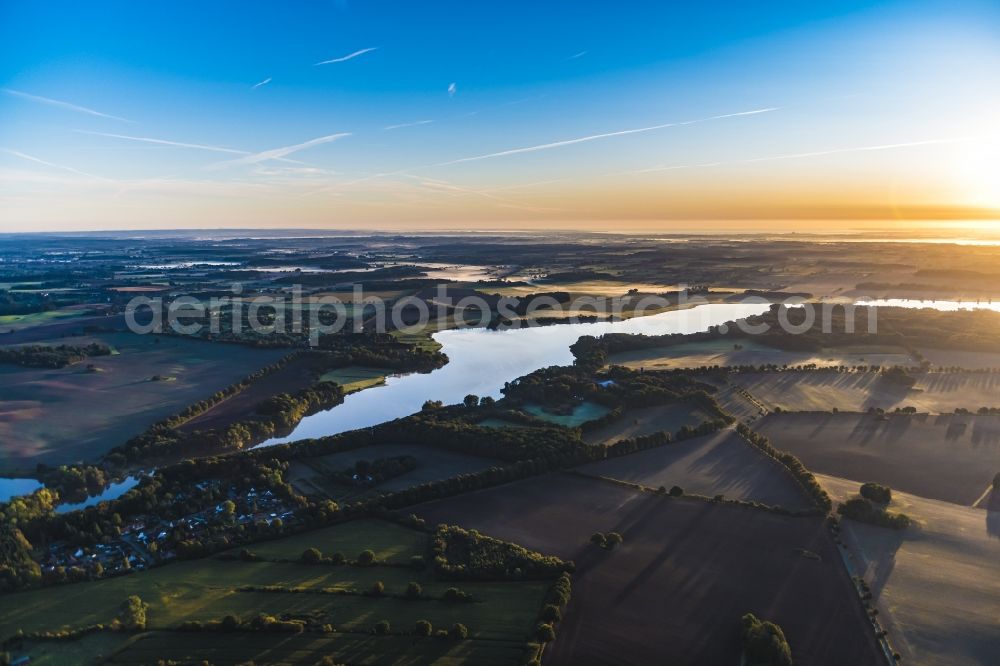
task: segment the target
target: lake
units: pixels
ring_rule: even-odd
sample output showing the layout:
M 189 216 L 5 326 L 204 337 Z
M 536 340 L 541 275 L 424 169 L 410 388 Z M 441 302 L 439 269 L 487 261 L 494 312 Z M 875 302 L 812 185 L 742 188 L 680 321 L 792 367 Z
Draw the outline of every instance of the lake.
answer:
M 613 322 L 565 324 L 496 331 L 480 328 L 448 330 L 433 335 L 449 359 L 447 365 L 430 373 L 389 377 L 384 385 L 348 395 L 340 406 L 304 418 L 288 436 L 270 439 L 258 446 L 269 446 L 302 439 L 326 436 L 364 427 L 369 427 L 418 412 L 426 400 L 439 400 L 446 404 L 460 403 L 467 394 L 500 398 L 505 383 L 544 367 L 573 364 L 569 347 L 583 335 L 599 336 L 608 333 L 657 334 L 698 332 L 726 322 L 765 312 L 770 306 L 766 303 L 734 304 L 712 303 L 691 308 Z

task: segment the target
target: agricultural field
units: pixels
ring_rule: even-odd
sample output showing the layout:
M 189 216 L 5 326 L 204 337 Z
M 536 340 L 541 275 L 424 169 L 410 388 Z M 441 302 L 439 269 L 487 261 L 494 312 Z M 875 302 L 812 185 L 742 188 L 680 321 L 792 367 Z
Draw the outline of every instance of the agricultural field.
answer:
M 554 474 L 416 506 L 413 511 L 429 523 L 448 522 L 471 528 L 576 562 L 571 602 L 555 641 L 545 653 L 551 663 L 675 663 L 736 664 L 740 661 L 739 617 L 749 611 L 779 623 L 788 638 L 796 664 L 882 664 L 872 630 L 824 523 L 820 517 L 789 517 L 751 508 L 715 504 L 695 499 L 676 499 L 630 489 L 610 482 L 566 474 Z M 622 533 L 624 544 L 610 551 L 589 543 L 590 536 L 597 531 Z
M 297 559 L 306 548 L 315 547 L 328 555 L 339 551 L 350 559 L 365 549 L 371 549 L 378 560 L 391 564 L 408 564 L 412 556 L 427 554 L 427 535 L 421 532 L 382 520 L 370 518 L 358 518 L 347 524 L 323 528 L 273 541 L 262 542 L 252 547 L 254 553 L 269 559 Z
M 742 340 L 737 343 L 723 339 L 705 341 L 690 342 L 669 346 L 621 352 L 610 355 L 607 362 L 612 365 L 620 365 L 632 368 L 660 369 L 693 368 L 708 366 L 729 366 L 774 364 L 779 366 L 813 364 L 823 367 L 845 365 L 917 365 L 912 355 L 902 348 L 877 346 L 836 348 L 826 349 L 819 352 L 780 350 L 750 341 Z
M 679 486 L 687 493 L 711 497 L 722 493 L 726 498 L 758 502 L 790 509 L 808 509 L 812 504 L 785 469 L 749 445 L 730 428 L 717 433 L 678 442 L 633 454 L 580 466 L 577 470 L 585 474 L 621 480 L 653 488 Z
M 473 640 L 457 641 L 436 638 L 416 639 L 411 636 L 378 636 L 362 633 L 302 634 L 290 637 L 279 634 L 250 634 L 237 637 L 194 633 L 179 635 L 174 632 L 147 632 L 103 663 L 129 665 L 140 663 L 156 664 L 159 659 L 170 659 L 177 663 L 210 663 L 216 666 L 237 666 L 253 661 L 271 666 L 313 665 L 334 654 L 339 662 L 369 666 L 408 666 L 433 663 L 445 666 L 475 665 L 498 666 L 520 663 L 527 658 L 525 646 L 514 642 Z
M 867 414 L 784 413 L 769 415 L 754 426 L 756 430 L 769 437 L 776 448 L 794 454 L 812 471 L 838 477 L 877 482 L 918 496 L 970 506 L 978 500 L 1000 470 L 1000 416 L 961 415 L 891 414 L 883 417 Z
M 548 290 L 555 290 L 568 292 L 573 296 L 619 297 L 624 296 L 632 289 L 637 289 L 641 292 L 657 294 L 669 291 L 673 288 L 664 284 L 655 283 L 635 282 L 621 280 L 582 280 L 567 282 L 534 282 L 524 285 L 507 286 L 498 288 L 490 287 L 487 291 L 507 296 L 521 296 Z
M 135 594 L 148 604 L 147 627 L 154 632 L 169 632 L 170 655 L 201 648 L 209 641 L 219 653 L 220 663 L 256 658 L 270 664 L 269 651 L 309 652 L 318 644 L 355 655 L 359 663 L 394 663 L 366 660 L 401 655 L 403 640 L 412 652 L 416 638 L 405 635 L 423 618 L 442 629 L 459 622 L 469 627 L 469 644 L 430 638 L 417 643 L 419 655 L 451 654 L 457 660 L 474 654 L 493 664 L 516 652 L 523 660 L 549 581 L 477 582 L 438 580 L 434 572 L 408 567 L 409 555 L 427 553 L 429 535 L 385 522 L 367 519 L 356 526 L 353 522 L 252 547 L 252 552 L 264 561 L 245 561 L 223 555 L 195 561 L 188 561 L 112 579 L 4 595 L 0 600 L 0 636 L 9 637 L 21 628 L 26 632 L 51 631 L 112 622 L 127 597 Z M 183 622 L 219 620 L 229 614 L 248 620 L 258 614 L 305 619 L 318 625 L 330 624 L 339 634 L 251 634 L 236 640 L 206 641 L 211 635 L 175 631 Z M 329 546 L 324 555 L 332 555 L 336 546 L 351 560 L 368 547 L 390 559 L 370 566 L 299 563 L 302 549 Z M 111 662 L 129 663 L 153 645 L 164 646 L 152 633 L 149 643 L 135 641 Z M 370 642 L 370 629 L 380 620 L 388 620 L 391 630 L 387 646 Z M 455 586 L 474 597 L 472 602 L 458 603 L 440 600 L 446 589 Z M 421 599 L 401 598 L 411 580 L 422 587 Z M 374 596 L 366 593 L 380 580 L 385 594 Z M 277 586 L 283 591 L 250 591 L 247 587 Z M 286 557 L 293 561 L 279 562 L 272 559 Z M 256 653 L 244 652 L 253 645 Z
M 87 309 L 78 307 L 74 308 L 67 308 L 27 314 L 11 315 L 0 315 L 0 328 L 4 333 L 8 333 L 35 326 L 54 323 L 58 321 L 82 316 L 87 313 Z
M 767 407 L 747 391 L 731 381 L 718 381 L 710 379 L 705 379 L 709 383 L 715 384 L 719 389 L 712 395 L 722 408 L 738 421 L 749 422 L 755 421 L 767 413 Z
M 57 339 L 56 344 L 103 342 L 119 352 L 111 356 L 92 358 L 85 362 L 59 369 L 37 369 L 6 365 L 0 367 L 0 438 L 5 444 L 1 466 L 8 469 L 33 469 L 37 463 L 55 464 L 92 459 L 146 429 L 149 425 L 182 409 L 241 379 L 252 372 L 281 358 L 287 350 L 259 350 L 233 345 L 215 344 L 192 339 L 161 336 L 140 336 L 129 333 L 104 333 L 82 338 Z
M 305 356 L 300 356 L 291 360 L 275 371 L 258 381 L 254 382 L 235 395 L 226 399 L 178 427 L 180 431 L 219 429 L 243 420 L 262 402 L 276 395 L 283 393 L 292 394 L 313 384 L 317 380 L 313 367 L 315 360 Z M 286 354 L 291 352 L 284 350 Z
M 790 371 L 784 372 L 744 373 L 730 377 L 733 383 L 744 388 L 771 410 L 778 408 L 785 411 L 827 411 L 835 408 L 841 411 L 866 411 L 870 408 L 893 409 L 897 407 L 914 407 L 919 411 L 933 413 L 948 413 L 960 408 L 974 410 L 984 406 L 989 407 L 1000 406 L 1000 374 L 991 373 L 943 372 L 915 373 L 916 384 L 909 387 L 874 372 L 856 373 Z
M 1000 353 L 926 348 L 917 348 L 922 357 L 933 366 L 948 368 L 956 367 L 969 369 L 1000 368 Z
M 120 651 L 136 637 L 131 635 L 105 632 L 85 636 L 73 641 L 26 641 L 23 647 L 13 652 L 17 654 L 24 653 L 31 654 L 31 666 L 64 666 L 71 664 L 91 663 L 95 664 L 102 663 Z
M 370 446 L 314 458 L 304 458 L 293 462 L 289 473 L 291 482 L 305 494 L 330 496 L 336 499 L 356 498 L 369 492 L 367 488 L 346 486 L 329 480 L 327 475 L 353 467 L 358 460 L 373 461 L 377 459 L 404 456 L 411 456 L 417 459 L 418 467 L 403 474 L 386 480 L 369 490 L 377 493 L 397 491 L 432 481 L 483 470 L 498 464 L 495 460 L 438 449 L 432 446 L 386 444 Z
M 629 409 L 613 422 L 584 432 L 582 438 L 584 442 L 594 445 L 609 445 L 621 440 L 666 431 L 672 434 L 685 425 L 693 427 L 713 418 L 683 402 L 677 402 L 664 405 Z
M 842 535 L 852 555 L 854 565 L 869 584 L 880 611 L 880 620 L 889 631 L 893 646 L 902 656 L 902 662 L 947 666 L 970 666 L 994 662 L 1000 650 L 1000 634 L 996 631 L 1000 615 L 1000 504 L 994 502 L 991 510 L 963 507 L 894 490 L 890 510 L 903 512 L 916 521 L 916 525 L 904 531 L 896 531 L 847 520 L 842 521 Z M 819 481 L 836 500 L 843 500 L 857 493 L 860 482 L 818 474 Z

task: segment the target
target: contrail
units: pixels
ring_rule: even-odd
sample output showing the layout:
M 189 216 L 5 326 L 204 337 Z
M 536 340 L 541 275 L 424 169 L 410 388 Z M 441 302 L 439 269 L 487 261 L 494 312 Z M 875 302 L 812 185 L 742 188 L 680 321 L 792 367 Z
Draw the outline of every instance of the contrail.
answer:
M 851 153 L 879 151 L 931 145 L 951 144 L 979 140 L 981 137 L 959 137 L 953 138 L 932 139 L 888 144 L 849 147 L 797 153 L 782 154 L 737 160 L 695 164 L 685 164 L 666 166 L 660 166 L 603 174 L 605 177 L 649 173 L 666 171 L 757 163 L 762 162 L 806 158 Z
M 12 89 L 6 88 L 3 89 L 5 93 L 25 99 L 47 105 L 63 108 L 90 115 L 115 120 L 132 124 L 136 124 L 136 121 L 121 117 L 105 113 L 92 109 L 67 102 L 50 98 L 35 95 Z
M 180 142 L 146 137 L 140 137 L 93 131 L 83 130 L 73 130 L 79 133 L 153 144 L 194 149 L 216 152 L 241 155 L 247 155 L 252 154 L 248 151 L 234 149 L 218 146 Z
M 430 166 L 438 167 L 489 159 L 558 148 L 602 139 L 654 131 L 667 128 L 707 122 L 727 118 L 760 114 L 778 110 L 782 107 L 766 108 L 714 116 L 688 121 L 666 123 L 657 125 L 592 135 L 543 144 L 513 149 L 438 163 Z
M 976 137 L 962 137 L 960 138 L 936 139 L 890 144 L 843 148 L 837 149 L 780 155 L 756 158 L 745 160 L 745 162 L 757 162 L 831 155 L 845 153 L 876 151 L 929 145 L 959 143 L 974 140 Z
M 325 144 L 352 135 L 349 133 L 339 133 L 320 137 L 301 143 L 272 149 L 247 155 L 238 159 L 216 164 L 216 167 L 245 164 L 255 164 L 265 160 L 280 159 L 298 151 L 319 145 Z
M 98 180 L 107 181 L 108 179 L 96 175 L 81 171 L 72 167 L 53 163 L 21 152 L 6 148 L 0 148 L 1 151 L 17 157 L 53 168 L 62 170 L 89 178 Z
M 251 89 L 256 89 L 261 87 L 271 82 L 273 77 L 269 77 L 253 85 Z
M 385 130 L 391 130 L 410 127 L 434 123 L 434 120 L 427 119 L 429 120 L 420 120 L 412 122 L 390 125 L 383 128 Z
M 379 47 L 371 47 L 362 49 L 341 57 L 322 61 L 315 63 L 314 66 L 338 63 L 347 61 L 373 51 L 378 50 Z

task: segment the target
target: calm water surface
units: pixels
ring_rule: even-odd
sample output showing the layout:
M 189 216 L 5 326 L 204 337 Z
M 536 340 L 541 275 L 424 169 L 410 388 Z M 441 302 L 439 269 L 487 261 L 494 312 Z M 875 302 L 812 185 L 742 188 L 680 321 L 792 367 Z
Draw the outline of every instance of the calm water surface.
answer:
M 443 331 L 433 335 L 449 358 L 447 365 L 430 373 L 389 377 L 384 385 L 348 395 L 342 405 L 304 418 L 289 436 L 268 440 L 259 446 L 268 446 L 301 439 L 321 437 L 359 428 L 371 426 L 418 412 L 426 400 L 439 400 L 447 404 L 459 403 L 468 394 L 498 398 L 505 383 L 543 367 L 572 364 L 573 360 L 569 347 L 582 335 L 599 336 L 608 333 L 662 334 L 698 332 L 725 322 L 765 312 L 770 305 L 764 303 L 742 304 L 720 304 L 716 303 L 617 322 L 583 323 L 494 331 L 481 328 Z

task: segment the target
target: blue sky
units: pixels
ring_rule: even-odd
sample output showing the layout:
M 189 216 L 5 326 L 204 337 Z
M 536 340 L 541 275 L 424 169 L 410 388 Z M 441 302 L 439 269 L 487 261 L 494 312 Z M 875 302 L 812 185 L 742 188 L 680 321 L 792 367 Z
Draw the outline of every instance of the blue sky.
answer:
M 808 219 L 877 220 L 975 216 L 1000 205 L 1000 154 L 1000 10 L 994 2 L 703 3 L 485 2 L 7 2 L 0 11 L 0 230 L 202 226 L 325 226 L 369 228 L 678 228 L 706 226 L 760 228 Z

